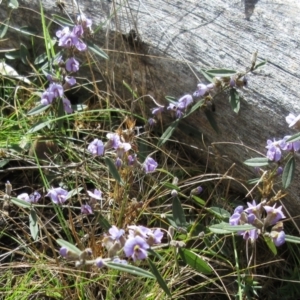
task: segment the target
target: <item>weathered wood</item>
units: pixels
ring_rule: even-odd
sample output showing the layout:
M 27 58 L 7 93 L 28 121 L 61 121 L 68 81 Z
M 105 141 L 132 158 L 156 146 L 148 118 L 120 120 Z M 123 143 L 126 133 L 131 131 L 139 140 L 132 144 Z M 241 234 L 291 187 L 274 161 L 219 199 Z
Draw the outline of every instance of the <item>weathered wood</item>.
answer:
M 95 35 L 98 45 L 106 49 L 111 58 L 109 64 L 103 67 L 110 71 L 105 75 L 114 79 L 117 86 L 122 86 L 123 78 L 141 94 L 152 94 L 159 103 L 166 103 L 163 99 L 165 95 L 171 95 L 179 98 L 184 94 L 193 92 L 200 80 L 205 81 L 198 72 L 199 68 L 224 67 L 243 71 L 249 66 L 252 52 L 258 50 L 258 60 L 268 60 L 268 64 L 263 70 L 249 76 L 249 87 L 243 91 L 243 99 L 238 116 L 231 111 L 228 101 L 225 97 L 218 98 L 215 116 L 222 134 L 215 134 L 202 111 L 193 113 L 178 129 L 185 128 L 178 133 L 182 142 L 197 147 L 189 150 L 203 159 L 207 159 L 208 147 L 214 142 L 214 147 L 209 149 L 211 159 L 220 173 L 225 171 L 235 162 L 237 166 L 235 175 L 245 180 L 253 176 L 253 170 L 243 166 L 241 162 L 258 154 L 242 145 L 256 149 L 264 154 L 267 138 L 281 138 L 285 135 L 293 133 L 286 124 L 285 117 L 289 112 L 300 113 L 299 101 L 300 95 L 299 85 L 300 31 L 298 19 L 300 12 L 300 4 L 298 0 L 246 0 L 242 1 L 204 0 L 200 1 L 146 0 L 111 1 L 105 0 L 80 0 L 79 4 L 80 10 L 93 19 L 95 25 L 104 24 L 101 31 Z M 40 24 L 38 13 L 32 11 L 39 11 L 39 1 L 19 0 L 21 6 L 27 8 L 13 12 L 12 19 L 16 25 Z M 289 190 L 290 196 L 285 199 L 292 215 L 300 214 L 299 192 L 300 165 L 299 160 L 294 182 Z M 132 28 L 140 35 L 142 43 L 133 45 L 116 31 L 126 35 Z M 61 13 L 53 1 L 42 0 L 43 6 L 47 16 L 51 18 L 51 13 Z M 65 0 L 66 8 L 72 17 L 77 12 L 76 4 L 69 0 Z M 6 45 L 17 46 L 19 41 L 12 38 Z M 7 12 L 1 8 L 0 15 L 3 21 Z M 203 133 L 205 144 L 203 144 L 201 133 Z

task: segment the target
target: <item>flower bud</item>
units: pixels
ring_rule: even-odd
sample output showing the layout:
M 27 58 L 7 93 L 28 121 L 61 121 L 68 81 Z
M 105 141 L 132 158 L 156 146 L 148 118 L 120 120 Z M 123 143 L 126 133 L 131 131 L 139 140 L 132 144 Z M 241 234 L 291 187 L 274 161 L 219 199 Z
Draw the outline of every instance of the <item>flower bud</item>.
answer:
M 5 190 L 6 194 L 10 196 L 12 191 L 12 186 L 10 182 L 8 180 L 5 185 Z

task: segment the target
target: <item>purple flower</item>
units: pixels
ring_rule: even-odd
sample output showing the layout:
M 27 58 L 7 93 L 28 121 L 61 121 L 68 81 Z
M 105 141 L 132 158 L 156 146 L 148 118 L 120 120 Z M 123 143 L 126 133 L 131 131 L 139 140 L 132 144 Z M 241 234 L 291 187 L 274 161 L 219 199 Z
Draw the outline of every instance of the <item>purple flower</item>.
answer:
M 129 238 L 126 242 L 123 249 L 126 256 L 127 257 L 132 257 L 133 261 L 140 260 L 147 258 L 147 250 L 149 247 L 148 243 L 141 237 L 139 236 L 137 236 L 133 238 Z
M 72 107 L 71 109 L 71 104 L 69 100 L 69 98 L 68 100 L 65 96 L 62 100 L 63 102 L 64 111 L 67 113 L 72 113 L 73 111 Z
M 49 92 L 47 89 L 42 95 L 41 100 L 41 104 L 44 105 L 48 105 L 52 104 L 53 100 L 55 97 L 54 98 L 54 94 L 53 92 Z
M 129 232 L 128 230 L 129 234 L 128 236 L 131 238 L 136 237 L 134 236 L 139 236 L 145 239 L 145 241 L 150 233 L 151 235 L 151 229 L 148 228 L 144 226 L 138 225 L 140 226 L 134 225 L 130 225 L 129 227 L 128 225 Z
M 285 243 L 285 232 L 283 231 L 271 231 L 271 235 L 270 233 L 272 239 L 273 239 L 274 244 L 278 247 Z
M 121 143 L 120 138 L 120 136 L 118 134 L 114 133 L 108 133 L 106 136 L 109 140 L 105 146 L 105 150 L 106 149 L 112 148 L 117 149 L 120 143 Z
M 118 257 L 114 257 L 113 262 L 113 263 L 117 263 L 125 265 L 126 265 L 129 263 L 125 260 L 121 259 Z
M 249 231 L 245 231 L 242 233 L 238 233 L 243 236 L 243 239 L 248 240 L 249 238 L 252 243 L 258 238 L 258 231 L 257 229 L 253 229 Z
M 81 213 L 83 214 L 90 215 L 88 214 L 93 214 L 93 211 L 90 205 L 82 205 L 81 208 Z
M 200 83 L 197 85 L 197 89 L 194 93 L 193 96 L 196 97 L 200 97 L 204 95 L 208 90 L 207 86 L 204 84 Z
M 103 268 L 101 267 L 105 266 L 104 260 L 100 257 L 98 257 L 95 261 L 95 265 L 99 268 Z
M 241 214 L 242 213 L 244 209 L 242 205 L 238 206 L 237 206 L 234 211 L 234 213 L 240 213 Z
M 231 216 L 229 220 L 229 224 L 233 226 L 238 225 L 239 225 L 241 217 L 241 213 L 237 212 L 235 213 Z
M 116 162 L 115 160 L 115 164 L 117 168 L 117 169 L 121 168 L 122 164 L 123 163 L 121 158 L 117 157 Z
M 275 208 L 276 204 L 275 203 L 273 207 L 269 206 L 264 206 L 265 211 L 267 212 L 267 216 L 265 219 L 265 226 L 275 225 L 278 221 L 284 218 L 285 218 L 285 216 L 282 211 L 282 206 L 280 206 L 277 208 Z
M 300 124 L 300 115 L 297 116 L 297 118 L 294 114 L 290 113 L 286 118 L 286 122 L 288 123 L 290 128 L 298 128 Z
M 38 192 L 36 191 L 30 195 L 29 198 L 29 202 L 32 203 L 37 203 L 41 197 L 41 194 Z
M 147 157 L 144 162 L 143 165 L 144 170 L 146 174 L 153 172 L 154 172 L 158 165 L 158 164 L 153 158 L 149 157 Z
M 28 193 L 23 193 L 19 195 L 18 194 L 17 198 L 24 201 L 29 202 L 30 202 L 29 196 Z
M 98 200 L 102 200 L 102 192 L 99 190 L 95 189 L 94 192 L 95 193 L 88 191 L 87 190 L 88 195 L 92 198 Z
M 59 38 L 59 42 L 58 45 L 65 48 L 69 48 L 75 46 L 79 51 L 83 51 L 86 49 L 86 45 L 78 38 L 83 34 L 83 29 L 81 25 L 77 25 L 73 28 L 72 32 L 70 32 L 69 27 L 66 27 L 62 30 L 57 31 L 55 35 Z
M 162 114 L 160 113 L 163 112 L 164 108 L 164 107 L 165 106 L 158 106 L 156 107 L 151 109 L 151 113 L 154 115 Z
M 77 16 L 77 20 L 78 24 L 81 24 L 83 28 L 83 29 L 88 28 L 90 30 L 91 30 L 92 22 L 92 20 L 87 18 L 84 14 L 81 13 L 81 14 Z
M 90 143 L 88 147 L 88 151 L 94 155 L 95 156 L 100 156 L 104 155 L 104 146 L 102 141 L 98 139 L 94 139 L 94 141 Z
M 282 167 L 278 167 L 276 174 L 278 176 L 282 175 L 283 171 L 283 168 Z
M 120 240 L 120 238 L 124 235 L 125 231 L 122 229 L 118 229 L 114 224 L 109 230 L 110 237 L 114 240 Z
M 179 99 L 178 102 L 177 108 L 181 110 L 185 110 L 189 105 L 193 103 L 193 99 L 191 95 L 188 94 L 184 96 Z
M 267 140 L 267 144 L 266 148 L 268 149 L 267 153 L 267 157 L 269 160 L 277 162 L 278 161 L 281 159 L 281 151 L 279 145 L 282 141 L 272 142 L 271 140 Z
M 73 57 L 69 58 L 66 62 L 66 70 L 69 72 L 77 72 L 79 69 L 79 62 Z
M 76 79 L 74 77 L 66 76 L 65 77 L 65 81 L 68 85 L 68 89 L 71 85 L 72 86 L 76 84 Z
M 199 195 L 201 192 L 202 194 L 203 188 L 200 186 L 197 187 L 191 191 L 191 195 Z
M 78 38 L 82 36 L 83 36 L 84 32 L 83 27 L 80 25 L 75 25 L 73 28 L 72 33 L 78 37 Z
M 162 239 L 164 235 L 165 234 L 161 231 L 162 230 L 158 228 L 153 231 L 151 230 L 149 234 L 148 232 L 148 237 L 147 242 L 149 245 L 149 246 L 160 244 Z
M 62 257 L 66 258 L 68 253 L 68 249 L 67 248 L 63 246 L 64 247 L 61 247 L 59 252 Z
M 125 143 L 119 142 L 119 143 L 116 149 L 116 153 L 119 158 L 122 158 L 124 156 L 125 152 L 126 152 L 131 149 L 131 145 L 129 143 Z
M 156 124 L 156 120 L 152 118 L 149 118 L 148 121 L 148 123 L 151 127 L 155 125 Z
M 298 151 L 300 150 L 300 141 L 290 142 L 286 142 L 286 140 L 287 140 L 292 136 L 285 136 L 282 141 L 281 145 L 280 145 L 282 150 L 293 151 L 291 152 Z
M 66 198 L 69 192 L 60 187 L 57 188 L 54 188 L 50 189 L 46 196 L 46 197 L 50 197 L 53 203 L 58 204 L 62 204 L 67 200 Z
M 57 83 L 51 83 L 48 88 L 48 91 L 53 93 L 55 98 L 59 97 L 63 97 L 64 92 L 63 89 L 62 85 Z
M 127 160 L 128 158 L 128 164 L 129 166 L 133 166 L 136 162 L 136 154 L 132 154 L 134 155 L 128 155 Z
M 253 200 L 252 204 L 249 202 L 247 202 L 248 208 L 244 210 L 245 212 L 249 214 L 253 214 L 258 218 L 260 218 L 261 212 L 261 203 L 258 204 L 257 205 L 255 200 Z

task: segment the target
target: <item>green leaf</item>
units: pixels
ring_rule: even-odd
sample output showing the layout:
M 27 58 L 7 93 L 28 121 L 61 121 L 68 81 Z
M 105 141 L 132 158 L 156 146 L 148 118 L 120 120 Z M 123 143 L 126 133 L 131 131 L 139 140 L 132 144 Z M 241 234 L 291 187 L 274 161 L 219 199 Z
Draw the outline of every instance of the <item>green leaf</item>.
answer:
M 69 199 L 74 196 L 78 194 L 83 188 L 84 187 L 79 187 L 74 189 L 70 191 L 69 191 L 66 197 L 66 200 Z
M 61 247 L 65 247 L 72 252 L 78 255 L 80 255 L 82 251 L 80 250 L 74 245 L 62 239 L 57 239 L 56 241 Z
M 28 62 L 29 52 L 27 48 L 24 44 L 21 43 L 20 48 L 20 57 L 23 64 L 28 65 Z
M 52 14 L 52 18 L 63 27 L 66 26 L 72 27 L 74 26 L 74 22 L 70 21 L 70 19 L 65 18 L 61 16 L 54 14 Z
M 41 54 L 35 58 L 34 63 L 34 65 L 38 65 L 44 63 L 47 59 L 47 53 L 43 53 Z
M 206 100 L 202 99 L 199 101 L 194 105 L 192 107 L 189 112 L 185 115 L 184 114 L 183 118 L 189 117 L 188 116 L 198 109 L 204 105 L 205 101 Z
M 251 179 L 247 181 L 247 184 L 252 185 L 259 183 L 261 180 L 261 178 L 253 178 L 255 179 Z
M 118 171 L 114 163 L 110 158 L 106 157 L 105 158 L 104 160 L 109 169 L 110 173 L 113 177 L 120 185 L 124 185 L 124 184 Z
M 123 80 L 123 84 L 127 89 L 133 96 L 136 100 L 138 98 L 138 96 L 128 84 Z
M 298 133 L 297 133 L 291 136 L 291 137 L 286 140 L 286 142 L 294 142 L 300 140 L 300 132 Z
M 18 31 L 23 34 L 28 35 L 34 36 L 38 34 L 38 32 L 36 28 L 29 26 L 24 26 L 20 28 L 19 27 Z
M 12 197 L 11 199 L 10 197 L 11 202 L 17 205 L 18 206 L 25 208 L 30 208 L 31 206 L 31 204 L 30 203 L 20 199 Z
M 285 241 L 288 242 L 293 243 L 300 244 L 300 237 L 293 236 L 289 235 L 286 235 L 285 237 Z
M 7 20 L 6 18 L 0 26 L 0 39 L 4 38 L 7 32 L 10 19 L 8 17 Z
M 295 170 L 295 160 L 294 156 L 291 156 L 289 160 L 287 162 L 284 168 L 282 176 L 282 180 L 283 188 L 286 189 L 288 188 L 292 181 L 294 176 Z
M 229 100 L 231 107 L 235 113 L 238 113 L 240 109 L 240 99 L 239 94 L 237 90 L 233 88 L 232 89 L 231 87 L 230 92 Z
M 37 215 L 35 211 L 35 210 L 32 209 L 30 212 L 29 221 L 31 235 L 34 241 L 36 241 L 38 237 L 39 227 L 37 219 Z
M 237 71 L 232 70 L 228 69 L 209 69 L 211 70 L 206 70 L 206 74 L 207 73 L 210 75 L 222 77 L 226 77 L 231 76 L 237 74 Z
M 27 132 L 28 134 L 36 132 L 44 128 L 45 127 L 50 125 L 52 121 L 50 120 L 46 120 L 48 121 L 41 121 L 39 122 L 35 125 Z
M 240 225 L 236 225 L 234 226 L 227 223 L 222 222 L 222 223 L 211 225 L 209 228 L 210 231 L 219 234 L 226 234 L 234 232 L 242 231 L 246 231 L 251 230 L 257 228 L 249 224 Z
M 87 41 L 88 48 L 94 52 L 94 53 L 103 58 L 107 60 L 108 58 L 109 60 L 109 56 L 99 47 L 90 41 Z
M 221 219 L 230 218 L 231 214 L 226 210 L 222 208 L 218 207 L 211 207 L 206 210 L 213 214 L 217 217 Z
M 167 188 L 171 190 L 173 190 L 173 189 L 177 191 L 180 191 L 180 188 L 176 185 L 173 184 L 169 182 L 162 182 L 162 185 Z
M 95 211 L 97 223 L 98 221 L 99 223 L 103 229 L 104 231 L 108 231 L 112 226 L 109 222 L 101 213 L 96 213 Z
M 27 114 L 29 116 L 36 115 L 41 113 L 49 108 L 49 105 L 41 105 L 43 104 L 39 105 L 30 110 Z
M 191 251 L 187 249 L 180 248 L 179 250 L 179 254 L 183 261 L 191 267 L 200 273 L 209 274 L 213 273 L 212 272 L 212 270 L 210 266 L 198 255 Z
M 148 278 L 153 279 L 155 279 L 155 276 L 151 273 L 145 270 L 135 266 L 122 264 L 117 263 L 107 262 L 106 264 L 109 268 L 124 272 L 126 272 L 134 275 Z
M 201 206 L 205 206 L 206 204 L 205 200 L 201 199 L 201 198 L 194 195 L 193 194 L 192 199 L 196 202 Z
M 3 159 L 1 160 L 0 161 L 0 168 L 2 168 L 10 162 L 10 160 L 8 159 Z
M 157 269 L 154 263 L 148 258 L 148 262 L 152 273 L 153 273 L 157 280 L 157 281 L 160 286 L 168 296 L 172 297 L 171 293 L 165 281 Z
M 177 101 L 177 99 L 175 97 L 171 96 L 165 96 L 165 98 L 168 102 L 173 103 Z
M 82 111 L 88 108 L 88 106 L 83 104 L 79 104 L 75 105 L 71 105 L 71 107 L 75 113 L 77 111 Z
M 12 8 L 13 9 L 17 9 L 19 6 L 19 4 L 17 0 L 9 0 L 8 3 L 8 7 Z
M 201 72 L 205 79 L 212 83 L 214 82 L 214 78 L 215 76 L 211 74 L 207 73 L 207 71 L 203 69 L 200 69 L 200 73 Z
M 9 60 L 14 60 L 20 58 L 20 53 L 19 49 L 5 53 L 5 58 Z
M 264 239 L 267 245 L 274 255 L 277 255 L 277 249 L 273 241 L 270 237 L 266 236 L 264 236 Z
M 165 142 L 167 142 L 172 135 L 174 131 L 178 125 L 179 121 L 179 119 L 175 121 L 165 130 L 165 131 L 160 138 L 158 142 L 158 143 L 157 147 L 161 147 Z
M 269 162 L 268 158 L 262 157 L 258 157 L 256 158 L 252 158 L 245 161 L 244 160 L 244 164 L 248 166 L 255 167 L 265 166 L 269 164 Z
M 178 197 L 173 197 L 172 211 L 173 217 L 173 218 L 175 222 L 178 227 L 183 227 L 183 228 L 187 227 L 187 224 L 183 208 L 182 207 L 181 203 Z
M 252 69 L 255 70 L 264 66 L 267 62 L 267 60 L 264 61 L 259 63 L 255 65 L 256 66 Z
M 219 133 L 219 129 L 216 122 L 214 118 L 213 112 L 211 110 L 207 109 L 205 109 L 204 112 L 211 126 L 215 131 L 217 133 Z

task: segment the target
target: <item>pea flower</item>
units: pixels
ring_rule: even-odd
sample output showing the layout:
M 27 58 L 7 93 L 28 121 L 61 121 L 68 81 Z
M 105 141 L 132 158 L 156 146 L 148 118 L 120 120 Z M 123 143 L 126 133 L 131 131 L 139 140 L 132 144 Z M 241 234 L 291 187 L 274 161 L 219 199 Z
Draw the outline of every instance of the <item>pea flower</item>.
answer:
M 297 118 L 294 114 L 290 113 L 286 118 L 286 122 L 287 122 L 290 128 L 292 128 L 299 129 L 300 127 L 300 115 L 297 116 Z
M 149 157 L 147 157 L 144 162 L 143 165 L 144 170 L 146 174 L 151 173 L 155 171 L 158 165 L 158 164 L 153 158 Z
M 123 249 L 126 256 L 127 257 L 131 257 L 134 261 L 138 260 L 142 260 L 146 258 L 147 258 L 147 250 L 150 246 L 148 244 L 142 237 L 138 236 L 137 236 L 133 238 L 129 238 L 126 242 Z
M 92 210 L 91 206 L 86 204 L 87 205 L 82 205 L 81 208 L 81 213 L 83 214 L 90 215 L 88 214 L 93 214 L 93 210 Z
M 77 72 L 79 69 L 79 62 L 73 57 L 69 58 L 66 62 L 66 70 L 69 72 Z
M 151 113 L 154 115 L 157 115 L 162 114 L 160 113 L 164 111 L 164 106 L 158 106 L 156 107 L 151 109 Z
M 62 85 L 57 83 L 51 83 L 48 88 L 47 90 L 50 92 L 52 92 L 55 98 L 62 97 L 63 97 L 64 91 Z
M 285 216 L 282 211 L 282 206 L 277 207 L 279 208 L 274 207 L 277 205 L 275 203 L 273 207 L 269 206 L 264 206 L 265 211 L 267 212 L 267 216 L 265 220 L 265 225 L 267 226 L 274 225 L 280 220 L 284 218 L 285 218 Z
M 88 191 L 87 192 L 90 197 L 97 200 L 102 200 L 102 192 L 100 190 L 96 189 L 95 188 L 94 192 Z
M 177 108 L 181 110 L 185 110 L 189 105 L 193 103 L 193 99 L 191 95 L 187 94 L 188 95 L 185 95 L 178 100 L 178 103 Z
M 267 140 L 267 144 L 266 148 L 268 149 L 267 153 L 267 157 L 269 160 L 277 162 L 278 161 L 281 159 L 281 150 L 279 146 L 279 144 L 283 141 L 277 141 L 276 143 L 275 139 L 273 143 L 271 140 Z
M 285 142 L 292 136 L 288 135 L 290 136 L 285 136 L 282 141 L 281 148 L 283 150 L 292 151 L 292 152 L 296 151 L 295 152 L 300 150 L 300 141 L 290 142 Z
M 102 140 L 97 139 L 93 139 L 95 140 L 91 142 L 88 147 L 88 151 L 94 155 L 95 156 L 100 156 L 104 155 L 104 146 Z
M 117 147 L 116 149 L 116 153 L 118 157 L 118 158 L 122 158 L 124 156 L 125 152 L 129 151 L 131 149 L 131 145 L 129 143 L 125 143 L 119 142 Z
M 53 203 L 58 204 L 62 204 L 67 200 L 66 198 L 68 194 L 68 191 L 60 187 L 56 188 L 54 188 L 50 189 L 46 196 L 46 197 L 50 197 Z
M 253 200 L 252 204 L 249 202 L 247 202 L 248 208 L 244 210 L 245 212 L 249 214 L 253 214 L 258 218 L 260 218 L 261 212 L 261 203 L 258 204 L 257 205 L 255 200 Z
M 62 100 L 63 102 L 64 111 L 67 113 L 72 113 L 73 111 L 72 107 L 71 109 L 71 104 L 69 100 L 69 98 L 68 100 L 65 96 Z
M 47 89 L 42 95 L 41 100 L 41 104 L 44 105 L 48 105 L 52 104 L 53 100 L 55 97 L 54 98 L 54 94 L 53 92 L 49 92 Z
M 109 139 L 105 146 L 105 150 L 106 149 L 112 148 L 117 149 L 120 143 L 121 143 L 120 138 L 120 136 L 118 134 L 114 133 L 109 133 L 105 136 Z

